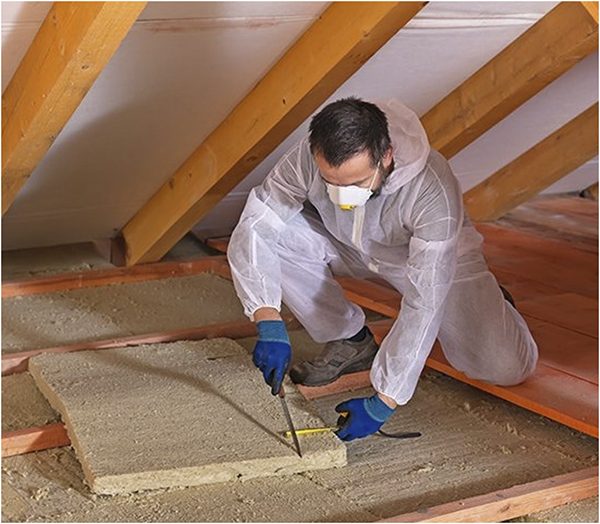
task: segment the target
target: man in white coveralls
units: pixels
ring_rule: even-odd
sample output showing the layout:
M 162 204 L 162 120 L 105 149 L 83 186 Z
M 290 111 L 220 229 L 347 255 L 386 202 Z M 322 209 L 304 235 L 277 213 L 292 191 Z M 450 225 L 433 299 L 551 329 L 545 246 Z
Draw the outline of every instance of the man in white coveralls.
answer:
M 353 97 L 330 103 L 311 119 L 310 132 L 276 164 L 261 185 L 252 189 L 239 222 L 232 235 L 228 252 L 235 288 L 247 315 L 257 323 L 258 337 L 252 359 L 276 395 L 288 369 L 292 381 L 309 386 L 324 385 L 349 372 L 368 369 L 375 394 L 368 398 L 356 398 L 338 405 L 335 411 L 347 413 L 337 435 L 347 441 L 376 433 L 397 407 L 409 401 L 437 336 L 450 365 L 472 378 L 500 385 L 519 384 L 534 371 L 537 359 L 537 346 L 507 291 L 501 288 L 489 270 L 481 250 L 482 238 L 464 213 L 461 189 L 446 159 L 431 147 L 418 117 L 405 106 L 393 100 L 380 107 Z M 379 348 L 366 325 L 363 309 L 348 301 L 333 275 L 383 278 L 402 294 L 401 312 Z M 292 356 L 289 338 L 279 313 L 282 300 L 316 342 L 327 343 L 320 356 L 289 368 Z

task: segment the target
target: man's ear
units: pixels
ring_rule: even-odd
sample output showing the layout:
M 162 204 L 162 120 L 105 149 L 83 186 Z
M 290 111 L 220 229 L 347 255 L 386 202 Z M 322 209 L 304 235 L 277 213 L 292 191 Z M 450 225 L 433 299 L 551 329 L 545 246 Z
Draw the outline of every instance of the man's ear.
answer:
M 386 172 L 390 170 L 389 169 L 393 161 L 393 150 L 391 146 L 385 151 L 383 158 L 383 166 Z

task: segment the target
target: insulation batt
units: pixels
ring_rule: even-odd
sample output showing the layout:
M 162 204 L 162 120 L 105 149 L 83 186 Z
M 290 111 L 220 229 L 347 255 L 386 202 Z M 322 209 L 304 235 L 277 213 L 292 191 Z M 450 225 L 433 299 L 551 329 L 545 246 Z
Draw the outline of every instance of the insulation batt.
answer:
M 264 307 L 280 308 L 283 300 L 315 341 L 324 342 L 350 337 L 361 329 L 365 321 L 364 311 L 346 299 L 333 275 L 383 278 L 403 295 L 400 314 L 383 342 L 372 366 L 370 375 L 373 388 L 404 405 L 412 397 L 421 371 L 437 336 L 448 362 L 469 377 L 501 385 L 515 385 L 533 373 L 537 359 L 537 347 L 523 318 L 504 298 L 482 254 L 482 238 L 465 214 L 460 186 L 446 159 L 430 147 L 426 134 L 417 116 L 400 102 L 393 100 L 379 105 L 388 118 L 395 167 L 387 177 L 379 195 L 351 211 L 342 210 L 331 202 L 305 137 L 283 157 L 260 185 L 251 191 L 240 220 L 232 235 L 228 252 L 235 287 L 246 315 L 252 318 L 257 309 Z

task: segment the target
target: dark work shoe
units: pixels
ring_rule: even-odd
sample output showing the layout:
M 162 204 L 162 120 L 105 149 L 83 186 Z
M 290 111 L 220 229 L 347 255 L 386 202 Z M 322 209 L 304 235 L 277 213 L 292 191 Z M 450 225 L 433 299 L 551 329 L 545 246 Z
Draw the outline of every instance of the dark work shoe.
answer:
M 353 342 L 349 340 L 340 340 L 328 342 L 321 354 L 311 361 L 305 361 L 295 365 L 290 371 L 290 377 L 294 383 L 310 386 L 321 386 L 331 383 L 344 374 L 369 369 L 378 350 L 378 346 L 372 334 L 368 330 L 363 341 Z
M 516 310 L 516 306 L 513 298 L 509 291 L 501 285 L 499 285 L 501 291 L 505 300 L 507 300 Z

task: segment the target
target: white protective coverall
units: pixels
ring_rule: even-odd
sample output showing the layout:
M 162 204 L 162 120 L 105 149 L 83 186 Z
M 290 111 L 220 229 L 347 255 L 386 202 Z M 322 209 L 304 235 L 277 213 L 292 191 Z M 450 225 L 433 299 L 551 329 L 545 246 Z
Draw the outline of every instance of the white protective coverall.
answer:
M 379 195 L 351 211 L 342 210 L 331 202 L 305 137 L 280 160 L 261 185 L 252 189 L 239 222 L 232 235 L 228 252 L 235 288 L 247 315 L 252 319 L 255 311 L 263 307 L 280 308 L 283 301 L 316 342 L 324 342 L 351 337 L 363 327 L 366 318 L 362 309 L 347 300 L 332 275 L 383 278 L 403 295 L 400 314 L 382 344 L 372 365 L 370 377 L 374 389 L 403 405 L 412 397 L 421 371 L 437 336 L 448 362 L 469 377 L 503 385 L 518 384 L 533 372 L 537 359 L 537 347 L 522 316 L 505 300 L 481 253 L 482 238 L 464 214 L 461 188 L 445 158 L 430 148 L 426 134 L 417 116 L 403 104 L 393 100 L 379 105 L 388 118 L 395 167 L 387 177 Z

